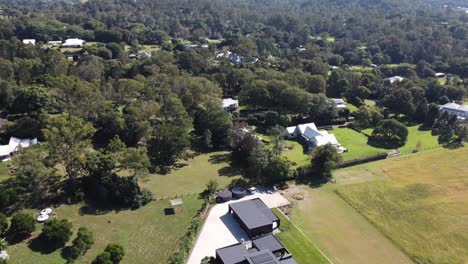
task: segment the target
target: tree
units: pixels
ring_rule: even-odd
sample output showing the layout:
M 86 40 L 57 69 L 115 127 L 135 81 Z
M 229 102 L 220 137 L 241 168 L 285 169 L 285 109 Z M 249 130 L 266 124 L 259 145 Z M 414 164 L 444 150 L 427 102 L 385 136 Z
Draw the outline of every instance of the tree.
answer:
M 217 181 L 212 179 L 213 180 L 209 180 L 209 181 L 205 186 L 205 190 L 201 193 L 201 197 L 207 201 L 215 194 L 219 186 Z
M 59 219 L 53 219 L 46 222 L 43 227 L 41 236 L 44 240 L 46 242 L 54 246 L 61 246 L 65 245 L 71 237 L 72 233 L 72 223 L 65 219 L 57 220 Z
M 406 142 L 408 134 L 408 130 L 406 126 L 396 120 L 392 119 L 386 119 L 388 120 L 383 120 L 378 123 L 372 134 L 371 139 L 374 143 L 379 144 L 385 145 L 394 148 L 403 146 Z
M 318 147 L 313 150 L 311 162 L 312 166 L 312 170 L 317 173 L 322 180 L 327 179 L 331 177 L 331 172 L 335 167 L 342 159 L 342 156 L 339 154 L 334 146 L 330 144 L 326 144 Z
M 73 240 L 72 245 L 70 249 L 70 256 L 72 259 L 76 259 L 80 256 L 84 255 L 91 247 L 94 243 L 94 239 L 93 232 L 89 229 L 86 227 L 80 227 L 77 234 L 77 237 Z
M 55 176 L 55 169 L 46 166 L 46 154 L 39 148 L 31 147 L 21 151 L 21 155 L 15 156 L 13 160 L 13 164 L 17 168 L 14 174 L 18 192 L 17 194 L 24 194 L 28 203 L 32 205 L 39 204 L 48 196 L 52 183 L 51 179 Z
M 267 165 L 264 169 L 262 181 L 266 183 L 275 183 L 285 181 L 291 178 L 293 174 L 291 163 L 286 157 L 278 156 L 278 155 L 270 158 Z
M 120 263 L 120 262 L 123 258 L 125 254 L 124 248 L 121 245 L 117 244 L 110 244 L 106 247 L 105 252 L 108 252 L 110 255 L 110 260 L 115 264 Z
M 363 105 L 357 110 L 359 111 L 354 112 L 354 114 L 356 121 L 352 124 L 355 126 L 360 129 L 364 129 L 368 128 L 372 126 L 376 126 L 379 121 L 383 119 L 383 116 L 380 110 L 377 108 L 365 105 Z
M 6 217 L 3 213 L 0 212 L 0 236 L 1 236 L 7 231 L 8 227 L 8 221 Z
M 279 155 L 281 153 L 282 145 L 283 141 L 284 143 L 284 137 L 287 135 L 286 128 L 283 127 L 279 125 L 275 125 L 275 126 L 268 129 L 267 134 L 273 138 L 272 142 L 273 144 L 273 150 L 275 155 Z
M 311 93 L 325 93 L 326 91 L 326 82 L 325 78 L 321 75 L 312 75 L 307 86 L 306 90 Z
M 111 258 L 111 256 L 109 252 L 104 252 L 100 254 L 93 260 L 92 264 L 113 264 L 113 263 L 110 258 Z
M 148 153 L 151 163 L 154 167 L 158 167 L 162 169 L 175 163 L 177 159 L 183 156 L 185 148 L 187 148 L 190 144 L 190 137 L 187 131 L 182 128 L 178 126 L 166 123 L 162 123 L 155 126 L 152 137 L 149 139 L 147 147 L 148 149 Z
M 413 97 L 410 91 L 406 89 L 402 88 L 398 88 L 393 90 L 387 95 L 383 98 L 382 102 L 383 106 L 387 107 L 391 111 L 398 114 L 403 114 L 408 116 L 412 116 L 415 110 L 415 106 L 413 103 Z
M 434 126 L 435 121 L 439 118 L 440 113 L 439 107 L 437 104 L 431 103 L 428 107 L 427 113 L 425 118 L 424 123 L 425 126 L 430 128 Z
M 12 103 L 10 111 L 13 113 L 24 114 L 47 112 L 51 103 L 50 96 L 45 88 L 41 86 L 31 86 L 29 87 L 22 87 L 14 94 L 14 98 Z
M 218 148 L 227 146 L 228 142 L 228 132 L 233 126 L 231 118 L 229 113 L 220 107 L 220 103 L 219 100 L 209 100 L 203 108 L 198 111 L 195 117 L 194 123 L 194 127 L 196 131 L 199 136 L 203 136 L 204 141 L 207 137 L 206 131 L 210 131 L 210 140 L 213 147 Z
M 26 213 L 17 213 L 15 214 L 14 214 L 10 221 L 10 226 L 8 231 L 9 235 L 17 239 L 23 239 L 29 236 L 34 231 L 35 231 L 36 226 L 35 225 L 36 219 L 35 221 L 34 217 Z
M 48 141 L 48 147 L 50 155 L 56 159 L 64 168 L 69 180 L 69 186 L 73 194 L 76 182 L 76 178 L 79 176 L 80 164 L 80 160 L 83 154 L 85 154 L 91 145 L 91 141 L 89 140 L 95 131 L 93 127 L 90 123 L 86 123 L 80 118 L 71 115 L 61 114 L 63 115 L 50 116 L 47 123 L 47 127 L 43 131 L 45 139 Z

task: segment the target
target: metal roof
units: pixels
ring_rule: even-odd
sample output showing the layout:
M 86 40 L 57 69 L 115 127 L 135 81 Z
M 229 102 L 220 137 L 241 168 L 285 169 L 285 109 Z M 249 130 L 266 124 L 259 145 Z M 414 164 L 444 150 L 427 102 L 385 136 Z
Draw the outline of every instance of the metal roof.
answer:
M 170 200 L 171 206 L 175 206 L 182 205 L 183 203 L 182 199 L 181 198 L 177 198 L 177 199 Z
M 275 221 L 279 221 L 278 217 L 274 214 L 270 208 L 268 208 L 262 200 L 258 198 L 254 199 L 230 204 L 229 206 L 240 219 L 244 223 L 248 229 L 252 229 L 263 226 L 270 225 Z
M 276 252 L 284 249 L 284 247 L 277 238 L 273 235 L 269 234 L 270 235 L 263 236 L 252 240 L 253 245 L 259 250 L 263 250 L 267 249 L 273 252 Z

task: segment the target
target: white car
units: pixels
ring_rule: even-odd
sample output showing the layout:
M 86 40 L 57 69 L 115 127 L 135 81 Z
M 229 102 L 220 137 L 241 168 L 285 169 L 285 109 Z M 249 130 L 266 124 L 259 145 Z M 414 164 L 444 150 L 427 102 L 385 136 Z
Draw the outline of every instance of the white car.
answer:
M 251 187 L 248 189 L 251 194 L 253 194 L 257 193 L 257 189 L 255 187 Z

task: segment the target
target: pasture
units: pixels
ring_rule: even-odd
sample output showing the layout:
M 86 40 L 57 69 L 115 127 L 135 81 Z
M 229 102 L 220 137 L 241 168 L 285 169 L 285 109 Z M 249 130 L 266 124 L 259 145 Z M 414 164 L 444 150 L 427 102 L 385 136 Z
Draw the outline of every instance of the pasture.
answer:
M 468 148 L 462 148 L 456 150 L 438 149 L 355 167 L 350 170 L 345 169 L 336 171 L 335 176 L 338 180 L 343 174 L 347 179 L 358 178 L 363 174 L 371 174 L 384 180 L 373 181 L 337 187 L 338 194 L 350 204 L 417 263 L 468 263 L 468 222 L 465 218 L 468 214 L 468 166 L 466 162 L 468 158 Z
M 280 228 L 281 232 L 277 234 L 277 237 L 286 248 L 291 253 L 298 264 L 304 264 L 315 263 L 313 264 L 330 263 L 315 246 L 309 239 L 280 212 L 276 209 L 273 209 L 275 214 L 277 215 L 281 222 Z
M 169 207 L 169 200 L 154 201 L 144 207 L 137 210 L 132 210 L 101 212 L 82 204 L 74 205 L 62 205 L 55 209 L 58 218 L 71 220 L 75 234 L 80 226 L 86 226 L 93 230 L 95 238 L 95 243 L 85 256 L 80 258 L 76 263 L 89 263 L 110 243 L 121 243 L 125 249 L 126 255 L 121 263 L 167 263 L 178 247 L 179 240 L 185 233 L 193 217 L 201 206 L 203 202 L 195 196 L 183 196 L 184 205 L 182 213 L 175 215 L 165 215 L 165 208 Z M 17 264 L 31 263 L 40 264 L 62 264 L 67 262 L 61 256 L 61 249 L 51 252 L 42 252 L 31 246 L 30 242 L 37 242 L 34 238 L 39 235 L 41 231 L 36 231 L 29 241 L 25 241 L 8 247 L 8 252 L 10 256 L 10 264 Z M 26 210 L 32 213 L 37 213 L 36 211 Z

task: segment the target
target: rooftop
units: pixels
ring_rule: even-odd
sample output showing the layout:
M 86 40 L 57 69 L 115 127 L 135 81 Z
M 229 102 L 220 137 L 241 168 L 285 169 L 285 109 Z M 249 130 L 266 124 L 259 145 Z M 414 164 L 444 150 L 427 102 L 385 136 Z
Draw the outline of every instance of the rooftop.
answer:
M 274 214 L 270 208 L 268 208 L 262 200 L 258 198 L 254 199 L 230 204 L 229 206 L 241 220 L 245 224 L 248 229 L 252 229 L 272 224 L 272 222 L 279 221 L 278 217 Z

